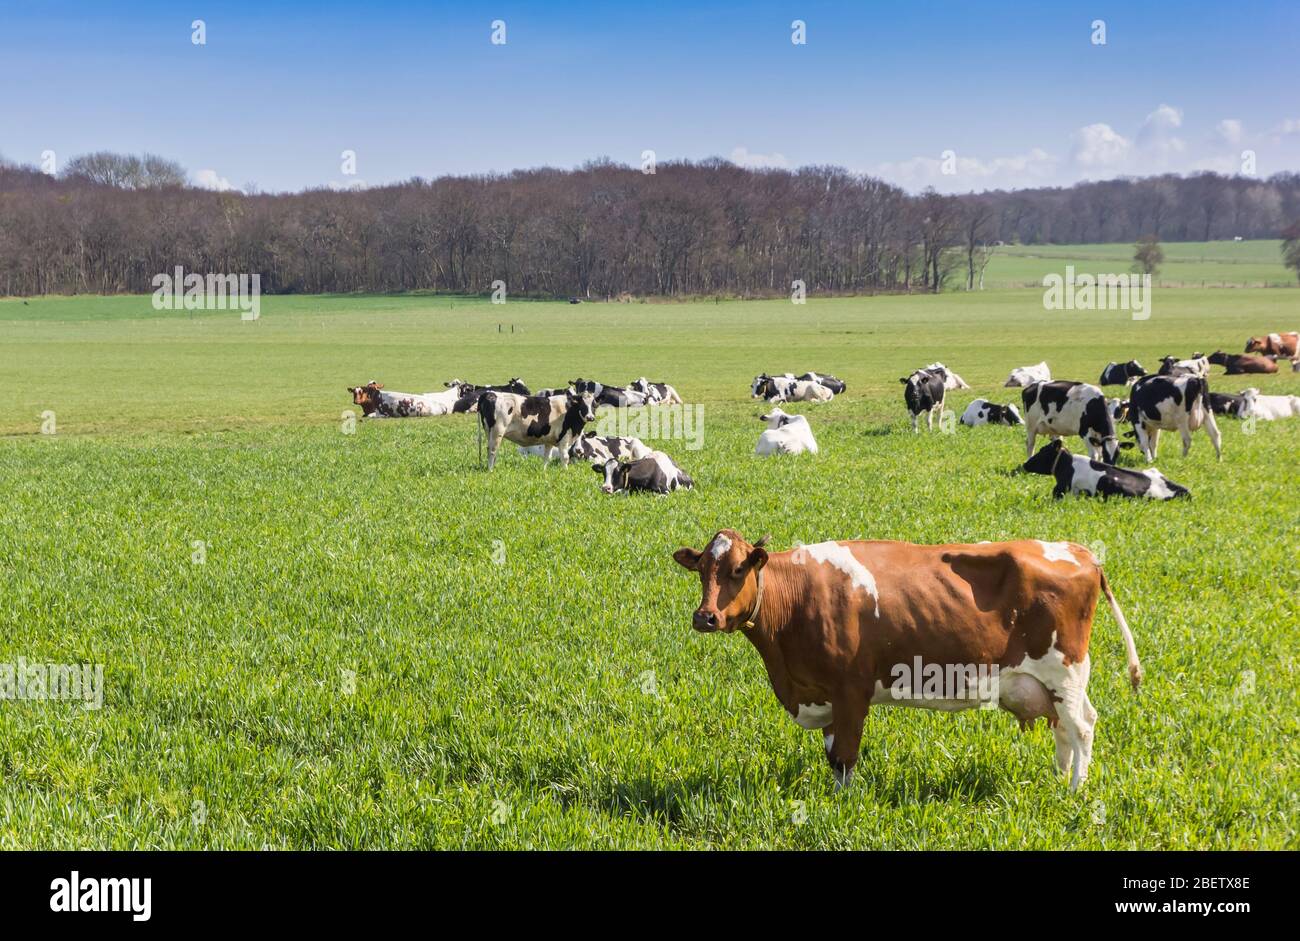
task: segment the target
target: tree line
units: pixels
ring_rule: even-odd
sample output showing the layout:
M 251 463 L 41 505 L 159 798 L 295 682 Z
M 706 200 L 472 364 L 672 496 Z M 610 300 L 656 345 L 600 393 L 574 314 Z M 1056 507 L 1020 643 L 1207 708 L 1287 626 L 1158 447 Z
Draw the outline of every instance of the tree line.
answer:
M 595 298 L 647 295 L 787 295 L 796 279 L 810 292 L 938 291 L 947 286 L 977 287 L 989 255 L 999 243 L 1131 242 L 1148 235 L 1167 241 L 1277 237 L 1300 218 L 1300 173 L 1282 173 L 1265 180 L 1207 173 L 1081 183 L 1067 188 L 1042 188 L 952 196 L 929 191 L 913 195 L 887 182 L 834 167 L 750 170 L 720 159 L 659 164 L 653 174 L 602 159 L 572 170 L 542 168 L 495 175 L 445 177 L 356 190 L 317 189 L 285 194 L 218 192 L 187 186 L 185 169 L 160 157 L 93 154 L 71 160 L 58 178 L 29 167 L 0 163 L 0 294 L 151 292 L 153 277 L 180 267 L 195 273 L 258 273 L 265 293 L 441 291 L 484 294 L 499 280 L 511 295 Z

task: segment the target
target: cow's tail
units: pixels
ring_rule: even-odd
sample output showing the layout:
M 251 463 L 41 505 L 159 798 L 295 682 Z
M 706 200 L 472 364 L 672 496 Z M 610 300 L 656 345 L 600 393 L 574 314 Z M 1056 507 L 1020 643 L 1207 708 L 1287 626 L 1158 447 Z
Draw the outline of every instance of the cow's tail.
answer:
M 482 463 L 482 439 L 485 434 L 490 434 L 490 430 L 495 423 L 496 415 L 497 396 L 493 391 L 483 392 L 478 401 L 478 409 L 479 429 L 477 438 L 479 447 L 479 462 Z
M 1137 691 L 1142 678 L 1142 672 L 1132 633 L 1126 620 L 1109 585 L 1104 572 L 1099 565 L 1100 583 L 1101 589 L 1106 598 L 1113 616 L 1120 629 L 1126 649 L 1129 677 L 1133 690 Z

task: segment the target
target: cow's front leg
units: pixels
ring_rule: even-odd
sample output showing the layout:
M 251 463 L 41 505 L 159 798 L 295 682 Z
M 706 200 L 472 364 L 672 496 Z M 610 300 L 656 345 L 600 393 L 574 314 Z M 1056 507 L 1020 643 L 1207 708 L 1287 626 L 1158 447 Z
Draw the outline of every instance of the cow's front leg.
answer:
M 825 753 L 833 774 L 837 790 L 849 786 L 859 757 L 861 742 L 867 711 L 867 703 L 853 700 L 833 700 L 833 720 L 829 730 L 824 732 Z

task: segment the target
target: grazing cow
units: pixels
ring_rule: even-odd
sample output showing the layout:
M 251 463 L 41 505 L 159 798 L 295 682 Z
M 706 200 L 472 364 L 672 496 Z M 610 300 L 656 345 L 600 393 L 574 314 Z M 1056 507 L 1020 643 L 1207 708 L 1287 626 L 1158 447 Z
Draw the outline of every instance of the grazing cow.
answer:
M 479 419 L 488 441 L 488 470 L 494 467 L 498 448 L 503 438 L 524 447 L 538 445 L 553 446 L 558 450 L 543 455 L 549 460 L 554 455 L 564 465 L 568 465 L 570 447 L 581 435 L 585 424 L 595 419 L 594 403 L 590 394 L 568 394 L 562 397 L 523 396 L 510 393 L 483 392 L 478 404 Z
M 919 432 L 918 419 L 923 412 L 927 415 L 927 430 L 933 430 L 933 418 L 936 411 L 942 416 L 946 394 L 944 379 L 938 374 L 923 369 L 914 371 L 909 377 L 898 380 L 905 386 L 904 393 L 905 403 L 911 416 L 913 432 Z
M 1245 418 L 1245 400 L 1242 395 L 1210 392 L 1209 396 L 1211 409 L 1215 414 L 1241 418 Z
M 682 404 L 683 400 L 672 385 L 665 383 L 657 383 L 648 381 L 644 376 L 629 384 L 628 389 L 645 396 L 650 404 Z
M 1069 492 L 1107 499 L 1111 496 L 1140 497 L 1162 500 L 1191 496 L 1186 488 L 1171 481 L 1154 468 L 1143 471 L 1136 471 L 1105 464 L 1070 452 L 1060 439 L 1054 439 L 1042 448 L 1022 466 L 1025 471 L 1054 477 L 1056 484 L 1053 490 L 1053 497 L 1059 499 Z
M 1285 333 L 1271 333 L 1262 337 L 1252 337 L 1248 339 L 1244 352 L 1249 353 L 1260 353 L 1286 357 L 1297 357 L 1300 346 L 1300 332 L 1293 331 Z
M 1283 418 L 1300 416 L 1300 397 L 1293 395 L 1261 395 L 1259 389 L 1251 387 L 1242 392 L 1243 406 L 1242 417 L 1253 417 L 1269 421 Z
M 836 377 L 826 374 L 820 374 L 813 372 L 807 372 L 797 377 L 792 377 L 799 380 L 816 382 L 830 390 L 833 394 L 838 395 L 843 393 L 846 389 L 846 383 Z M 785 376 L 789 377 L 788 372 Z
M 834 394 L 830 389 L 818 382 L 796 379 L 786 376 L 770 376 L 763 374 L 755 378 L 751 386 L 751 396 L 774 402 L 801 401 L 816 402 L 827 402 L 833 398 Z
M 1209 375 L 1209 362 L 1203 353 L 1194 353 L 1190 359 L 1180 360 L 1173 356 L 1166 356 L 1162 358 L 1158 375 L 1175 377 L 1188 376 L 1194 376 L 1207 379 Z
M 459 396 L 458 390 L 452 389 L 438 393 L 415 393 L 393 392 L 385 390 L 383 384 L 372 380 L 366 386 L 346 387 L 352 393 L 354 404 L 361 406 L 364 417 L 375 418 L 433 417 L 452 413 Z
M 1221 438 L 1210 403 L 1208 380 L 1197 376 L 1145 376 L 1135 384 L 1130 393 L 1129 419 L 1133 426 L 1140 449 L 1150 463 L 1156 462 L 1160 430 L 1178 430 L 1183 440 L 1183 457 L 1187 455 L 1191 446 L 1191 433 L 1203 426 L 1215 449 L 1217 458 L 1221 460 Z
M 966 389 L 971 388 L 962 377 L 952 371 L 942 363 L 937 362 L 924 367 L 925 370 L 938 374 L 944 381 L 945 388 L 949 390 Z
M 622 463 L 612 458 L 601 464 L 593 464 L 592 469 L 603 476 L 601 491 L 608 494 L 639 491 L 667 494 L 679 489 L 693 489 L 693 482 L 664 452 L 652 451 L 642 458 L 628 463 Z
M 639 439 L 635 437 L 619 436 L 601 436 L 593 431 L 587 431 L 570 447 L 570 458 L 602 464 L 611 459 L 618 460 L 639 460 L 649 455 L 653 451 Z
M 1018 367 L 1012 370 L 1007 380 L 1003 387 L 1026 387 L 1037 382 L 1051 382 L 1051 373 L 1045 361 L 1032 366 Z
M 768 456 L 778 454 L 797 454 L 805 452 L 818 453 L 818 447 L 806 417 L 801 415 L 790 415 L 777 407 L 767 414 L 758 417 L 768 424 L 768 428 L 760 435 L 754 453 L 759 456 Z
M 1053 726 L 1056 768 L 1071 775 L 1071 790 L 1079 788 L 1088 773 L 1097 714 L 1087 695 L 1090 661 L 1088 647 L 1099 594 L 1104 593 L 1125 644 L 1130 682 L 1136 690 L 1142 675 L 1132 634 L 1096 559 L 1086 547 L 1069 542 L 1026 541 L 936 546 L 887 541 L 828 541 L 768 554 L 763 539 L 753 546 L 733 530 L 723 529 L 700 551 L 683 546 L 672 555 L 680 566 L 699 575 L 703 595 L 691 618 L 694 630 L 703 633 L 740 631 L 757 649 L 779 702 L 798 726 L 823 732 L 824 751 L 838 787 L 849 784 L 858 759 L 865 719 L 871 705 L 891 705 L 953 711 L 995 704 L 1015 715 L 1024 729 L 1045 716 Z
M 649 396 L 644 393 L 625 388 L 607 385 L 596 381 L 579 378 L 571 381 L 570 385 L 575 393 L 592 395 L 595 407 L 608 406 L 617 408 L 643 406 L 650 403 Z
M 1098 387 L 1081 382 L 1054 381 L 1035 383 L 1023 389 L 1022 400 L 1027 431 L 1026 458 L 1033 457 L 1036 435 L 1046 434 L 1056 437 L 1078 435 L 1086 442 L 1091 458 L 1112 465 L 1116 463 L 1119 447 L 1114 421 L 1103 393 Z
M 985 425 L 1004 425 L 1011 426 L 1025 424 L 1019 412 L 1013 404 L 999 405 L 991 403 L 985 399 L 979 398 L 970 403 L 960 419 L 960 423 L 969 427 L 975 427 Z
M 1274 358 L 1268 356 L 1255 354 L 1229 354 L 1223 351 L 1217 351 L 1206 358 L 1208 363 L 1225 366 L 1225 375 L 1252 374 L 1272 374 L 1277 373 L 1278 367 Z
M 1122 364 L 1113 362 L 1109 363 L 1103 370 L 1099 382 L 1099 386 L 1116 385 L 1128 385 L 1145 374 L 1145 369 L 1135 359 Z

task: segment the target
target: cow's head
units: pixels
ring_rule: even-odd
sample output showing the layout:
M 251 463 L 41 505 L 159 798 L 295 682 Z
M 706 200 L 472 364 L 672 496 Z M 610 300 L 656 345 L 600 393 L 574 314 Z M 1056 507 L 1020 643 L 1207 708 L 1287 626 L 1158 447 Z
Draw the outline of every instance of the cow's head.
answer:
M 604 477 L 601 489 L 603 493 L 610 494 L 626 491 L 629 465 L 611 457 L 602 461 L 594 461 L 591 466 L 594 472 Z
M 571 393 L 566 393 L 566 414 L 573 416 L 583 424 L 596 420 L 594 398 L 591 393 Z
M 1267 341 L 1266 337 L 1250 337 L 1245 346 L 1244 352 L 1248 353 L 1255 352 L 1268 352 Z
M 1238 413 L 1240 417 L 1248 417 L 1254 410 L 1256 401 L 1260 393 L 1260 389 L 1256 387 L 1251 387 L 1241 391 L 1241 405 Z
M 1145 370 L 1139 362 L 1135 360 L 1131 360 L 1124 364 L 1124 375 L 1128 378 L 1136 378 L 1145 375 Z
M 764 537 L 752 546 L 733 530 L 722 530 L 716 534 L 703 551 L 682 547 L 673 554 L 674 560 L 684 568 L 699 573 L 702 589 L 702 599 L 692 616 L 692 627 L 699 632 L 731 632 L 753 614 L 758 588 L 757 574 L 767 563 L 768 555 L 763 547 L 768 537 Z
M 570 381 L 569 385 L 573 392 L 579 394 L 589 394 L 593 396 L 598 396 L 604 387 L 601 383 L 593 380 L 586 380 L 582 378 L 578 378 Z
M 1011 403 L 1009 403 L 1001 408 L 1000 423 L 1009 426 L 1024 425 L 1023 419 L 1015 405 Z
M 793 417 L 786 413 L 780 407 L 774 407 L 768 414 L 758 416 L 759 420 L 766 422 L 770 430 L 776 429 L 790 423 Z
M 755 377 L 751 385 L 751 398 L 757 398 L 763 397 L 771 383 L 771 378 L 768 374 L 764 373 Z
M 525 396 L 530 395 L 530 391 L 520 378 L 516 377 L 512 377 L 507 384 L 507 390 L 512 393 Z
M 1221 365 L 1226 365 L 1228 354 L 1221 350 L 1218 350 L 1208 356 L 1208 361 L 1210 364 Z
M 1057 438 L 1052 440 L 1041 448 L 1037 453 L 1022 465 L 1022 469 L 1031 473 L 1047 475 L 1053 475 L 1058 462 L 1062 457 L 1064 445 L 1061 439 Z
M 363 414 L 368 415 L 378 409 L 381 403 L 381 395 L 380 391 L 384 388 L 383 384 L 372 380 L 364 386 L 352 387 L 347 387 L 348 391 L 352 393 L 354 404 L 362 407 Z

